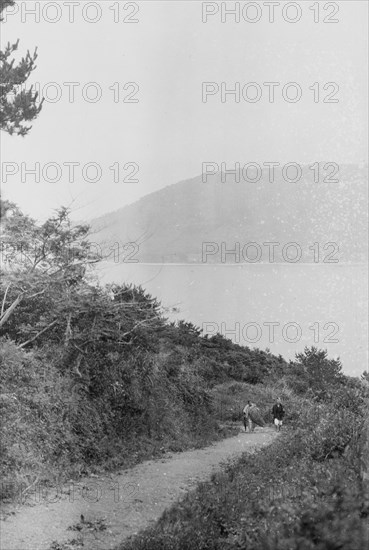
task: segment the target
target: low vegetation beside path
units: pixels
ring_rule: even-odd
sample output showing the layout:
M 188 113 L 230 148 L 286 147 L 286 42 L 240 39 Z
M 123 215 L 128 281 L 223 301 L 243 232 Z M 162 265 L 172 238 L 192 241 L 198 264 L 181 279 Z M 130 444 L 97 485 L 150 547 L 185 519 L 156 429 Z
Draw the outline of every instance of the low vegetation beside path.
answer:
M 210 482 L 204 483 L 165 513 L 157 524 L 130 541 L 123 544 L 116 550 L 170 550 L 205 549 L 234 550 L 238 549 L 263 550 L 358 550 L 366 547 L 368 534 L 367 527 L 369 511 L 368 494 L 363 481 L 361 447 L 363 437 L 362 428 L 365 405 L 357 399 L 351 406 L 341 400 L 317 404 L 304 402 L 302 409 L 296 410 L 299 400 L 295 399 L 289 403 L 294 406 L 295 418 L 288 429 L 269 447 L 261 450 L 254 455 L 245 455 L 234 464 L 230 465 L 225 472 L 214 475 Z

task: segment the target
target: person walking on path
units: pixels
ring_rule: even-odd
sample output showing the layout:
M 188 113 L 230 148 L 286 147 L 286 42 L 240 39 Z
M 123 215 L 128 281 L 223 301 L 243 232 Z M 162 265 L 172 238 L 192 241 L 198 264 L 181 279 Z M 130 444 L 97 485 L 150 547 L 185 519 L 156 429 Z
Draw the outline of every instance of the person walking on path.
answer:
M 283 423 L 283 419 L 285 415 L 285 411 L 280 398 L 277 398 L 277 402 L 273 406 L 272 410 L 273 418 L 274 423 L 276 427 L 276 431 L 280 431 L 281 427 Z
M 243 412 L 243 420 L 245 431 L 246 433 L 247 429 L 247 425 L 249 426 L 249 430 L 250 432 L 254 432 L 255 428 L 255 426 L 249 415 L 250 409 L 256 405 L 249 400 L 248 399 L 247 405 L 244 407 Z

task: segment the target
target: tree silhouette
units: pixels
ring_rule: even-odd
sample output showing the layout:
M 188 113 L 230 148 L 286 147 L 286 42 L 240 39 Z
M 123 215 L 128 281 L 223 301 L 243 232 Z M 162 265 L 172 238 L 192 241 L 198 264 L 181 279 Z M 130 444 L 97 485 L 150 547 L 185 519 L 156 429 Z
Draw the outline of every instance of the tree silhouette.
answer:
M 343 383 L 342 365 L 339 359 L 329 359 L 327 350 L 318 349 L 313 346 L 311 348 L 305 347 L 304 352 L 296 354 L 296 360 L 292 365 L 290 371 L 296 382 L 300 383 L 302 389 L 305 391 L 310 388 L 314 395 L 323 398 L 327 392 L 329 387 L 336 386 Z
M 4 51 L 0 51 L 0 129 L 12 135 L 13 134 L 25 136 L 31 128 L 26 123 L 35 119 L 38 115 L 42 108 L 43 99 L 38 106 L 37 103 L 38 93 L 33 91 L 32 87 L 28 90 L 22 89 L 22 87 L 36 67 L 35 62 L 37 58 L 37 47 L 32 55 L 28 50 L 26 56 L 22 58 L 18 64 L 15 64 L 15 60 L 11 58 L 12 54 L 18 49 L 19 39 L 16 42 L 12 44 L 8 43 Z M 6 8 L 14 4 L 14 0 L 0 0 L 0 21 L 3 21 L 2 13 Z
M 361 376 L 361 380 L 369 382 L 369 372 L 364 370 L 364 371 Z

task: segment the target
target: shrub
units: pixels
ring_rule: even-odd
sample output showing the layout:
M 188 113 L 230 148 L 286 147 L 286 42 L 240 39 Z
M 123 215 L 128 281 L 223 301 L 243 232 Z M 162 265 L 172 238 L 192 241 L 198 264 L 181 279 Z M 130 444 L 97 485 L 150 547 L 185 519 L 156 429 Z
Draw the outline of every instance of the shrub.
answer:
M 21 350 L 13 341 L 3 338 L 0 347 L 1 378 L 0 383 L 0 408 L 3 415 L 0 467 L 2 478 L 7 487 L 23 481 L 27 487 L 35 479 L 54 481 L 58 477 L 84 474 L 98 467 L 114 467 L 131 464 L 163 449 L 182 450 L 190 446 L 203 445 L 223 435 L 212 413 L 210 397 L 197 372 L 185 361 L 174 367 L 171 354 L 157 354 L 137 353 L 126 359 L 112 354 L 99 365 L 99 381 L 72 373 L 63 362 L 63 355 L 58 347 L 27 351 Z

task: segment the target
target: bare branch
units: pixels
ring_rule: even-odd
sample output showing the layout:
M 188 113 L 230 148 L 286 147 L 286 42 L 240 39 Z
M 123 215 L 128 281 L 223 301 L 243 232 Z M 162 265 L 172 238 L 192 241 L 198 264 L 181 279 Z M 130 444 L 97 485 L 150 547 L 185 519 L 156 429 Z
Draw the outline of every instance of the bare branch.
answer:
M 58 322 L 59 321 L 55 320 L 53 322 L 49 324 L 49 325 L 39 332 L 32 338 L 28 340 L 22 344 L 17 347 L 22 348 L 24 347 L 35 340 L 42 334 L 48 330 Z
M 4 325 L 17 306 L 18 306 L 22 298 L 23 294 L 20 294 L 16 299 L 0 318 L 0 328 Z
M 43 289 L 43 290 L 36 293 L 27 297 L 30 299 L 33 298 L 44 293 L 46 290 L 46 288 Z
M 9 283 L 6 289 L 3 300 L 1 310 L 0 319 L 3 316 L 4 312 L 4 308 L 8 291 L 10 286 L 11 286 L 11 283 Z
M 133 328 L 130 330 L 121 335 L 121 337 L 124 337 L 128 335 L 134 331 L 137 327 L 145 323 L 147 324 L 150 323 L 150 320 L 146 319 L 144 320 L 139 322 L 135 324 Z

